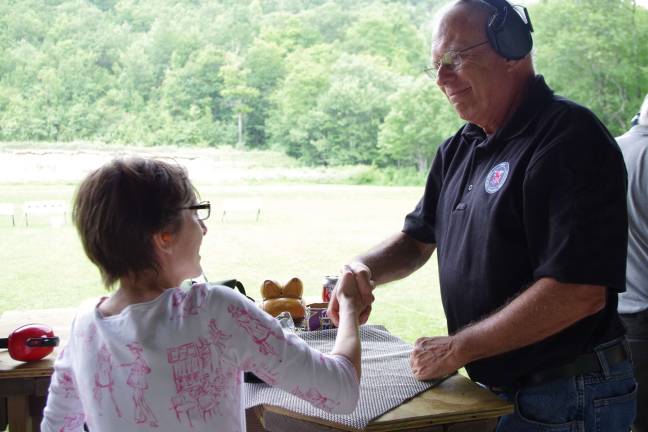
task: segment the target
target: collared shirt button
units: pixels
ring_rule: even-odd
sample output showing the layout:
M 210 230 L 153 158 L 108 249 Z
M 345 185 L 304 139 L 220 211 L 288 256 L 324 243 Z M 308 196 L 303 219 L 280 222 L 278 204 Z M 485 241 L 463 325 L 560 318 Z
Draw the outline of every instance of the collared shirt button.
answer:
M 473 189 L 473 185 L 471 183 L 468 187 L 468 191 L 471 191 Z

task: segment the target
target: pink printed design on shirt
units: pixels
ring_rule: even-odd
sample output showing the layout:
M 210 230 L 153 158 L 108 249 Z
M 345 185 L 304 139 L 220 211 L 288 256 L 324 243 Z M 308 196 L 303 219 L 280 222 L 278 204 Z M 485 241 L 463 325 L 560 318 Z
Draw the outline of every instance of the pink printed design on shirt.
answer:
M 304 393 L 297 385 L 290 393 L 298 397 L 307 401 L 313 405 L 325 411 L 330 412 L 341 403 L 336 401 L 335 401 L 326 396 L 322 395 L 316 388 L 310 388 Z
M 143 357 L 143 348 L 139 342 L 132 342 L 126 345 L 131 352 L 135 357 L 134 361 L 130 363 L 121 364 L 122 367 L 130 367 L 129 375 L 126 382 L 133 390 L 133 394 L 132 398 L 134 403 L 134 419 L 139 424 L 148 422 L 148 425 L 152 427 L 158 427 L 158 422 L 152 410 L 145 399 L 144 394 L 148 387 L 146 376 L 151 373 L 151 369 Z
M 185 416 L 190 426 L 193 427 L 193 420 L 200 419 L 206 423 L 216 412 L 222 416 L 219 406 L 223 399 L 234 392 L 226 388 L 236 382 L 232 371 L 224 372 L 224 369 L 214 367 L 211 360 L 211 350 L 210 345 L 204 338 L 200 338 L 196 341 L 167 349 L 167 360 L 172 367 L 176 393 L 171 399 L 171 408 L 176 413 L 176 417 L 181 424 Z M 215 322 L 211 322 L 210 329 L 217 329 Z M 219 343 L 223 338 L 218 338 Z
M 121 418 L 122 416 L 120 409 L 115 400 L 113 391 L 114 383 L 112 371 L 113 371 L 113 365 L 112 356 L 105 344 L 103 344 L 97 354 L 97 368 L 94 375 L 94 383 L 93 396 L 99 407 L 102 405 L 103 393 L 107 390 L 108 392 L 117 416 Z
M 186 292 L 180 289 L 175 289 L 172 295 L 172 311 L 170 320 L 176 319 L 182 317 L 186 317 L 190 315 L 197 315 L 201 307 L 204 305 L 207 294 L 206 288 L 204 286 L 200 288 L 193 288 Z
M 82 344 L 91 344 L 94 342 L 97 331 L 97 327 L 95 323 L 90 323 L 86 329 L 79 328 L 76 333 L 76 336 L 80 339 Z
M 71 432 L 76 431 L 83 427 L 85 417 L 83 413 L 75 413 L 77 414 L 67 415 L 64 418 L 64 422 L 63 426 L 59 430 L 59 432 Z
M 232 336 L 225 333 L 220 330 L 215 319 L 211 319 L 208 328 L 211 339 L 212 344 L 216 347 L 218 351 L 222 354 L 226 346 L 227 342 Z
M 237 324 L 241 327 L 251 336 L 253 340 L 258 346 L 260 352 L 265 355 L 272 355 L 278 357 L 280 357 L 275 349 L 269 342 L 270 337 L 273 336 L 278 340 L 280 340 L 284 337 L 282 332 L 273 332 L 270 328 L 255 317 L 251 316 L 246 309 L 233 305 L 229 305 L 227 309 L 230 314 Z
M 66 371 L 61 374 L 57 374 L 57 380 L 58 384 L 63 392 L 64 398 L 68 399 L 72 398 L 73 399 L 79 399 L 77 391 L 74 384 L 74 380 L 72 374 L 68 371 Z

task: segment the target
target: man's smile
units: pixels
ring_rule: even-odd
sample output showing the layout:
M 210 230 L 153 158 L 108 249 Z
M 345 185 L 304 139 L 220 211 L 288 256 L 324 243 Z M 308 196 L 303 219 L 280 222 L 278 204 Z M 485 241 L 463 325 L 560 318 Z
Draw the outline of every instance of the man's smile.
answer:
M 452 101 L 457 98 L 460 97 L 466 93 L 470 90 L 470 87 L 468 87 L 458 90 L 448 90 L 446 93 L 447 97 Z

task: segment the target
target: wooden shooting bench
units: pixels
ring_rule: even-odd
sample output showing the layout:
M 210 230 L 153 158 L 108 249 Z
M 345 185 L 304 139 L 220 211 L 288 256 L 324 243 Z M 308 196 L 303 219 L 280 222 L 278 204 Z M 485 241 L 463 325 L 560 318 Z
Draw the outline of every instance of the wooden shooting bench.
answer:
M 261 198 L 234 198 L 232 199 L 227 199 L 223 201 L 222 206 L 221 223 L 225 220 L 226 215 L 231 215 L 237 213 L 248 213 L 255 216 L 256 221 L 258 222 L 260 217 L 261 211 L 263 205 Z
M 67 219 L 68 209 L 69 204 L 65 201 L 59 200 L 52 200 L 48 201 L 28 201 L 23 204 L 23 212 L 26 226 L 29 226 L 30 217 L 39 216 L 46 216 L 50 218 L 50 223 L 54 225 L 59 224 L 57 223 L 65 224 Z

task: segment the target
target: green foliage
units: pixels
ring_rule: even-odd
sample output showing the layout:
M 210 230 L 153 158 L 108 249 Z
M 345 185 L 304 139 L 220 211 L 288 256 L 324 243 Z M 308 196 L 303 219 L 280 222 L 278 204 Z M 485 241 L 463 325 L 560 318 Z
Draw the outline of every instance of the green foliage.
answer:
M 330 76 L 330 85 L 327 91 L 319 96 L 313 117 L 318 121 L 311 123 L 310 135 L 318 138 L 314 143 L 322 159 L 328 164 L 338 165 L 343 164 L 370 163 L 376 160 L 378 155 L 377 142 L 378 130 L 389 110 L 387 98 L 395 88 L 395 77 L 376 57 L 342 55 L 332 68 Z
M 420 172 L 427 172 L 438 147 L 442 141 L 449 137 L 457 130 L 461 123 L 459 119 L 443 95 L 429 79 L 422 77 L 413 81 L 404 82 L 397 93 L 390 97 L 389 104 L 391 109 L 381 128 L 379 138 L 379 149 L 386 161 L 395 161 L 398 165 L 413 166 Z
M 266 121 L 273 109 L 271 95 L 285 75 L 285 69 L 284 62 L 285 50 L 277 45 L 257 38 L 248 51 L 243 66 L 249 73 L 247 77 L 247 85 L 256 90 L 257 96 L 254 101 L 253 108 L 246 116 L 247 121 L 245 125 L 246 141 L 246 146 L 252 148 L 260 148 L 265 147 L 267 138 L 266 127 Z
M 343 39 L 348 27 L 354 22 L 355 16 L 349 13 L 348 9 L 343 7 L 339 2 L 328 2 L 318 6 L 301 12 L 301 16 L 308 27 L 316 29 L 322 43 L 333 43 Z
M 267 125 L 270 136 L 270 143 L 273 148 L 284 150 L 288 155 L 310 161 L 319 161 L 318 151 L 312 143 L 312 138 L 309 134 L 309 124 L 313 122 L 311 112 L 316 106 L 318 95 L 322 94 L 329 87 L 330 65 L 337 55 L 330 45 L 320 45 L 288 55 L 286 60 L 287 72 L 282 86 L 278 88 L 273 97 L 273 102 L 277 108 L 270 114 Z
M 428 174 L 412 168 L 404 168 L 388 167 L 380 168 L 372 166 L 367 169 L 349 177 L 348 183 L 359 185 L 373 185 L 396 186 L 410 186 L 415 185 L 420 186 L 424 185 Z
M 279 148 L 285 148 L 288 153 L 298 157 L 307 163 L 316 164 L 320 163 L 338 165 L 343 164 L 370 163 L 378 158 L 377 135 L 379 126 L 389 110 L 387 98 L 395 88 L 395 76 L 378 57 L 342 54 L 329 69 L 330 50 L 325 48 L 311 51 L 312 56 L 295 58 L 296 63 L 286 79 L 295 78 L 288 87 L 289 92 L 277 94 L 278 116 L 272 120 L 271 126 L 274 140 Z
M 533 19 L 537 29 L 535 37 L 537 70 L 546 76 L 548 83 L 560 94 L 573 99 L 593 110 L 616 136 L 629 128 L 629 120 L 638 109 L 648 89 L 648 37 L 648 11 L 635 5 L 631 0 L 544 0 L 533 9 Z
M 0 3 L 0 140 L 66 141 L 91 140 L 125 144 L 204 146 L 236 145 L 249 149 L 277 148 L 309 165 L 369 164 L 381 167 L 414 167 L 423 171 L 429 164 L 438 144 L 461 123 L 432 83 L 422 81 L 420 71 L 427 57 L 430 18 L 444 0 L 87 0 L 7 0 Z M 542 0 L 529 6 L 534 25 L 536 68 L 558 92 L 592 109 L 616 135 L 624 131 L 648 89 L 648 43 L 648 11 L 631 0 Z
M 349 28 L 344 39 L 345 48 L 352 53 L 366 53 L 381 57 L 387 60 L 388 64 L 398 71 L 404 74 L 415 74 L 419 72 L 421 67 L 425 62 L 425 56 L 424 39 L 418 32 L 417 28 L 413 25 L 404 7 L 395 5 L 383 6 L 372 4 L 360 13 L 360 18 Z
M 245 115 L 253 111 L 252 107 L 259 94 L 257 89 L 247 85 L 247 78 L 250 72 L 243 67 L 241 59 L 235 56 L 229 55 L 227 63 L 221 70 L 221 74 L 223 78 L 224 88 L 222 93 L 225 103 L 236 117 L 238 125 L 237 132 L 237 145 L 240 149 L 244 147 L 243 123 L 245 118 Z
M 320 35 L 316 28 L 311 27 L 300 16 L 286 13 L 272 15 L 268 20 L 268 23 L 262 28 L 260 36 L 265 41 L 276 44 L 289 52 L 312 46 L 318 43 L 320 39 Z

